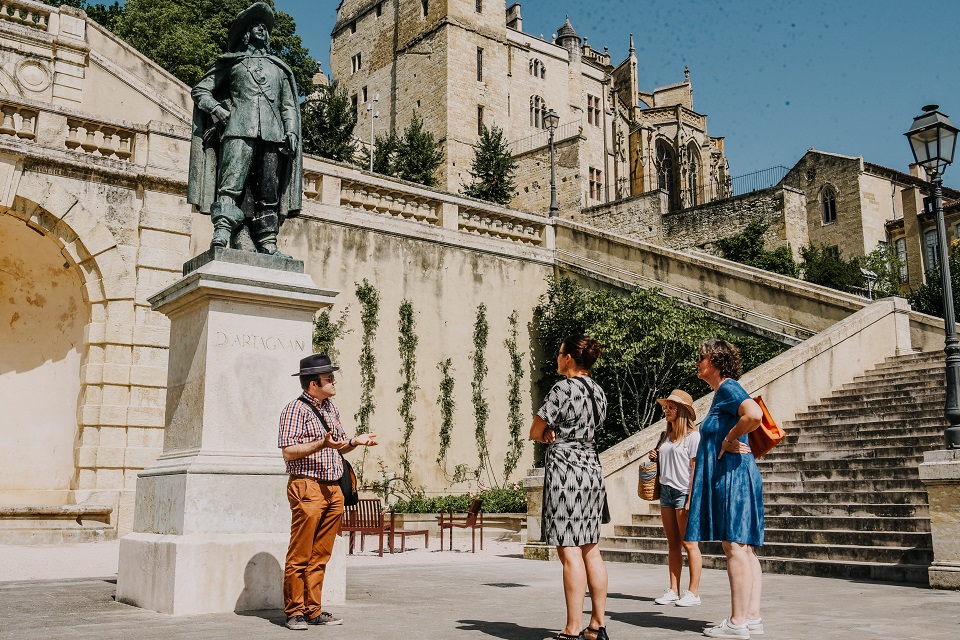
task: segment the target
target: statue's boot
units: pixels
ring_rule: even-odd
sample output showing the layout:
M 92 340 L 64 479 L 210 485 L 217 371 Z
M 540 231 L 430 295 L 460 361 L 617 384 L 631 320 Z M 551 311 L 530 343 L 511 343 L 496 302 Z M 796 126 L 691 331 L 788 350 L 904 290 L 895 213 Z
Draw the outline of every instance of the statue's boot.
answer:
M 278 250 L 277 245 L 277 236 L 279 228 L 279 217 L 276 210 L 265 210 L 255 213 L 249 224 L 251 235 L 260 252 L 276 256 L 287 259 L 292 259 L 292 257 Z
M 243 212 L 236 205 L 232 199 L 222 197 L 211 205 L 211 216 L 214 228 L 213 236 L 210 247 L 229 247 L 234 233 L 243 222 L 244 218 Z

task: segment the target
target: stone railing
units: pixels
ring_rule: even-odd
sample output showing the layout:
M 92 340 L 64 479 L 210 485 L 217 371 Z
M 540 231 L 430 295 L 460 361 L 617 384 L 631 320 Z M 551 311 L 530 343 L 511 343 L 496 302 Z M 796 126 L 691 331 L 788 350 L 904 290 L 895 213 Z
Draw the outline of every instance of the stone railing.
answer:
M 673 106 L 661 107 L 641 110 L 640 114 L 642 119 L 648 122 L 653 123 L 681 122 L 694 127 L 702 131 L 706 130 L 706 117 L 678 104 Z
M 113 157 L 123 160 L 129 160 L 133 154 L 133 146 L 136 135 L 134 130 L 106 123 L 74 118 L 66 118 L 67 130 L 64 146 L 70 150 L 99 155 L 103 157 Z
M 16 137 L 24 141 L 36 142 L 46 148 L 61 149 L 128 162 L 133 159 L 137 137 L 147 132 L 145 127 L 122 122 L 90 118 L 78 112 L 46 103 L 23 99 L 13 100 L 0 100 L 0 112 L 2 116 L 0 127 L 0 136 Z
M 305 157 L 304 196 L 307 201 L 314 201 L 346 210 L 379 216 L 536 248 L 553 249 L 553 223 L 547 217 L 530 214 L 435 190 L 369 173 L 356 168 L 327 162 L 311 157 Z
M 0 135 L 11 136 L 27 140 L 32 140 L 36 138 L 36 128 L 39 111 L 37 109 L 3 101 L 5 102 L 0 102 L 0 109 L 3 119 L 0 125 Z
M 38 2 L 32 2 L 24 0 L 1 0 L 0 5 L 0 20 L 12 22 L 45 31 L 49 29 L 49 17 L 51 13 L 51 7 Z

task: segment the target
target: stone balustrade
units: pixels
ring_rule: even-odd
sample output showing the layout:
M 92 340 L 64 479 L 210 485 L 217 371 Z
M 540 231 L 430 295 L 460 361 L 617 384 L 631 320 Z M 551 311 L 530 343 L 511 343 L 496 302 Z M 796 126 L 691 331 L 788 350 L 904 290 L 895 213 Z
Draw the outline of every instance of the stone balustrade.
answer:
M 48 31 L 49 25 L 50 7 L 41 3 L 22 0 L 1 0 L 0 5 L 0 20 L 8 21 L 44 31 Z
M 341 206 L 376 214 L 395 217 L 435 226 L 440 224 L 440 203 L 431 199 L 390 189 L 378 188 L 363 182 L 343 180 L 341 184 L 340 201 Z
M 128 160 L 132 157 L 135 134 L 133 130 L 98 122 L 73 118 L 67 118 L 67 134 L 64 143 L 66 147 L 71 150 L 108 157 L 113 157 L 123 160 Z
M 543 246 L 544 240 L 544 223 L 535 219 L 519 218 L 514 215 L 502 215 L 489 210 L 461 207 L 458 212 L 458 229 L 469 233 L 503 239 L 538 246 Z
M 2 112 L 2 124 L 0 124 L 0 135 L 11 136 L 27 140 L 34 140 L 36 136 L 36 129 L 39 110 L 5 101 L 0 103 L 0 112 Z

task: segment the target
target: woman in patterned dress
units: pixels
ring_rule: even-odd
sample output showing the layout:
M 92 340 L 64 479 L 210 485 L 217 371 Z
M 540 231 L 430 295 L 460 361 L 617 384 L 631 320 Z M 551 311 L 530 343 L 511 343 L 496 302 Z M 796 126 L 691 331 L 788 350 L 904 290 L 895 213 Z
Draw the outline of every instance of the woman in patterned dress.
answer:
M 714 389 L 715 394 L 709 412 L 700 425 L 701 441 L 698 451 L 685 539 L 689 542 L 720 541 L 727 559 L 727 569 L 731 592 L 731 615 L 718 626 L 707 628 L 703 634 L 709 637 L 749 640 L 751 634 L 763 633 L 760 605 L 762 573 L 756 550 L 764 541 L 764 520 L 761 476 L 748 444 L 747 434 L 760 426 L 762 410 L 738 382 L 742 365 L 739 349 L 724 340 L 708 340 L 700 346 L 696 374 Z
M 604 392 L 588 375 L 602 348 L 595 339 L 571 335 L 563 341 L 557 357 L 557 371 L 565 378 L 552 386 L 530 429 L 530 439 L 548 444 L 545 463 L 542 528 L 544 542 L 555 546 L 563 566 L 563 579 L 567 613 L 566 627 L 554 637 L 558 640 L 608 640 L 604 622 L 607 587 L 607 572 L 598 546 L 605 491 L 601 467 L 594 443 L 595 433 L 606 417 L 607 401 Z M 581 630 L 584 595 L 588 586 L 591 596 L 592 613 L 588 627 Z

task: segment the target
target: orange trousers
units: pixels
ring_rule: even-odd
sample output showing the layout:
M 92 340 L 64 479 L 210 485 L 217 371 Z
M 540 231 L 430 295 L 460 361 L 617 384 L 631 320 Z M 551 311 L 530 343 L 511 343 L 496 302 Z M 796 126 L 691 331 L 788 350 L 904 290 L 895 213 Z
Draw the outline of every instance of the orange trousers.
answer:
M 287 618 L 300 615 L 310 619 L 321 613 L 323 583 L 326 566 L 331 557 L 335 541 L 340 529 L 343 510 L 343 497 L 338 484 L 322 484 L 308 479 L 290 478 L 287 493 L 292 513 L 290 542 L 286 559 L 283 590 Z

